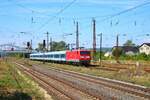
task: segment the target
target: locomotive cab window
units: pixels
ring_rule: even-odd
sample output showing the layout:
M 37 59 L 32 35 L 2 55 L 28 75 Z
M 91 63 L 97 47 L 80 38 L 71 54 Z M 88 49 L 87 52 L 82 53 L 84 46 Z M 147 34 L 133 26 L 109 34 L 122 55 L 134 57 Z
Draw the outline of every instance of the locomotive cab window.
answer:
M 88 51 L 80 51 L 80 54 L 83 55 L 90 55 L 90 52 Z

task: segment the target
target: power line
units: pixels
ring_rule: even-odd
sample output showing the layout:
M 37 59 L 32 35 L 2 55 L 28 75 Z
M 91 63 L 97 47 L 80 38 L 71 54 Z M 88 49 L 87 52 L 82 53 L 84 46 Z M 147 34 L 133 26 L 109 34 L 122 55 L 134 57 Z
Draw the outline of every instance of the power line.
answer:
M 56 17 L 62 13 L 74 3 L 76 3 L 74 2 L 78 0 L 74 0 L 71 2 L 61 9 L 59 9 L 61 10 L 57 12 L 56 15 L 53 16 L 49 19 L 37 29 L 41 30 L 44 26 L 45 28 L 45 24 L 46 25 L 51 21 L 56 18 Z
M 43 13 L 36 10 L 34 10 L 30 8 L 16 2 L 12 0 L 7 0 L 7 1 L 12 3 L 17 6 L 25 9 L 32 12 L 33 14 L 33 12 L 36 13 L 42 14 Z
M 128 9 L 122 11 L 111 15 L 105 16 L 107 17 L 101 20 L 96 21 L 99 22 L 97 23 L 102 22 L 115 17 L 123 14 L 129 12 L 133 10 L 144 6 L 150 4 L 150 2 L 145 2 L 147 3 L 143 3 Z M 97 17 L 92 17 L 95 18 L 99 18 L 99 16 L 95 16 Z M 90 27 L 90 25 L 89 25 L 84 28 Z
M 139 8 L 146 5 L 150 4 L 150 2 L 145 2 L 147 3 L 143 3 L 128 9 L 122 11 L 118 13 L 112 15 L 107 18 L 106 18 L 100 21 L 104 21 L 112 18 L 120 15 L 131 11 L 135 9 Z
M 101 16 L 96 16 L 92 17 L 94 16 L 84 17 L 86 16 L 82 17 L 65 17 L 63 16 L 58 18 L 62 19 L 73 20 L 88 20 L 92 18 L 102 18 L 112 16 L 110 15 L 103 15 Z
M 6 31 L 10 33 L 17 33 L 17 31 L 15 31 L 7 27 L 1 26 L 0 27 L 1 29 Z

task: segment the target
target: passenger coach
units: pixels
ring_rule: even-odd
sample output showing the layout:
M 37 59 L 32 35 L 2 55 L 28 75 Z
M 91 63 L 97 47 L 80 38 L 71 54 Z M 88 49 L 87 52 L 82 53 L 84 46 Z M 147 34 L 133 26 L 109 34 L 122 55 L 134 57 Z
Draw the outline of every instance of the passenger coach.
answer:
M 90 51 L 86 50 L 68 50 L 66 51 L 57 51 L 53 52 L 39 53 L 30 54 L 30 59 L 33 60 L 38 60 L 43 61 L 43 60 L 47 61 L 58 62 L 68 63 L 79 64 L 88 65 L 90 63 L 91 57 Z

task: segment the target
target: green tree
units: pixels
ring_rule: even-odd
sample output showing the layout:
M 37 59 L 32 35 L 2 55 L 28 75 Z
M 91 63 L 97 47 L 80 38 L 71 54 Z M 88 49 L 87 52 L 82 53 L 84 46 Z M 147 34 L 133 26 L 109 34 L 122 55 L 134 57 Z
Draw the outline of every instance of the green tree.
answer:
M 38 43 L 38 48 L 35 49 L 38 51 L 43 51 L 44 49 L 43 48 L 43 44 L 42 43 Z
M 121 56 L 122 52 L 122 48 L 118 47 L 118 50 L 115 46 L 112 51 L 112 55 L 114 56 L 116 60 L 119 60 L 117 59 Z M 117 61 L 117 62 L 118 62 L 119 61 Z
M 67 44 L 63 41 L 58 42 L 52 41 L 54 42 L 50 43 L 51 47 L 51 51 L 57 51 L 66 50 L 67 48 Z M 42 43 L 38 43 L 38 48 L 35 49 L 38 51 L 44 51 L 43 44 Z
M 133 40 L 128 40 L 122 45 L 127 46 L 135 46 L 135 44 L 131 41 Z
M 51 44 L 51 50 L 53 51 L 57 51 L 66 50 L 67 48 L 67 44 L 63 41 L 57 42 L 53 41 Z

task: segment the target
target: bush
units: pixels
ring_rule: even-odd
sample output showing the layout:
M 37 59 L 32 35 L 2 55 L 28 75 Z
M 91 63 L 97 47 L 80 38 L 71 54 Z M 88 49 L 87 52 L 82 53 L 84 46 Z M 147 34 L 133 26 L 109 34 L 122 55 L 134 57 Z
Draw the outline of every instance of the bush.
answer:
M 100 58 L 100 52 L 98 50 L 94 55 L 94 60 L 97 60 L 97 62 Z M 108 58 L 104 56 L 104 52 L 101 52 L 102 61 L 103 60 L 109 59 Z
M 120 48 L 118 48 L 118 52 L 116 48 L 114 48 L 112 52 L 112 54 L 115 58 L 116 56 L 120 57 L 122 53 L 122 49 Z
M 121 60 L 143 60 L 147 61 L 150 60 L 150 55 L 146 55 L 145 53 L 140 53 L 142 54 L 132 55 L 128 55 L 122 54 L 120 57 Z
M 138 54 L 135 58 L 135 60 L 146 60 L 146 61 L 150 60 L 150 55 L 146 55 L 145 53 L 140 53 L 142 54 Z

